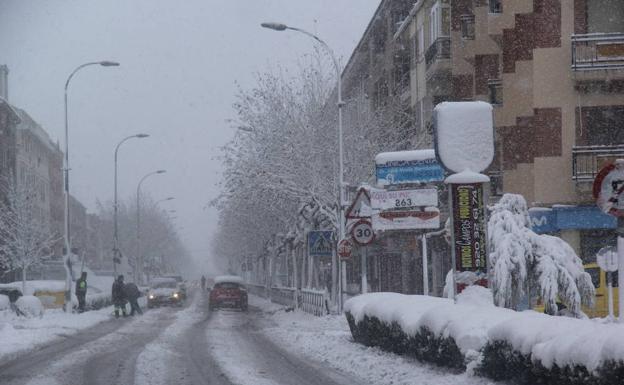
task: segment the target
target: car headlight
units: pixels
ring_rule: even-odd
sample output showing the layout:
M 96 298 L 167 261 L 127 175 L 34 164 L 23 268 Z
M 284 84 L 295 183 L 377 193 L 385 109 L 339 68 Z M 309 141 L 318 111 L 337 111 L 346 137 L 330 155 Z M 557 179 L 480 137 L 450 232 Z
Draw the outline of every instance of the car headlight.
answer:
M 154 299 L 156 297 L 152 294 L 151 294 L 147 297 L 150 299 Z
M 174 293 L 173 296 L 174 298 L 178 298 L 179 296 L 179 294 L 178 293 Z

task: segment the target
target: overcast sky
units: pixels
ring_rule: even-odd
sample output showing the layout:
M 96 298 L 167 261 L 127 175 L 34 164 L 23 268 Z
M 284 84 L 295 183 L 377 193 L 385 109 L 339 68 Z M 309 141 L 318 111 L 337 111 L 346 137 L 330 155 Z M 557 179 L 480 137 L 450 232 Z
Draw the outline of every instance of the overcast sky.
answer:
M 113 154 L 115 146 L 125 136 L 143 132 L 152 135 L 146 139 L 134 139 L 125 143 L 120 150 L 119 197 L 127 198 L 134 194 L 138 180 L 148 172 L 164 168 L 168 173 L 152 177 L 142 185 L 157 199 L 173 195 L 176 200 L 162 204 L 178 211 L 176 221 L 190 251 L 198 258 L 209 257 L 209 240 L 217 224 L 217 213 L 211 209 L 201 209 L 217 194 L 220 164 L 216 158 L 220 147 L 235 134 L 227 120 L 234 117 L 232 106 L 238 82 L 244 89 L 253 86 L 253 74 L 279 64 L 287 68 L 296 67 L 298 58 L 312 50 L 314 41 L 303 35 L 291 32 L 276 32 L 259 28 L 261 21 L 279 21 L 317 33 L 334 49 L 344 66 L 380 1 L 378 0 L 92 0 L 0 0 L 0 63 L 9 65 L 9 102 L 24 109 L 45 128 L 54 140 L 63 139 L 63 86 L 68 75 L 76 66 L 89 61 L 112 60 L 122 63 L 120 67 L 90 67 L 83 70 L 72 80 L 70 91 L 70 191 L 93 212 L 96 200 L 113 200 Z

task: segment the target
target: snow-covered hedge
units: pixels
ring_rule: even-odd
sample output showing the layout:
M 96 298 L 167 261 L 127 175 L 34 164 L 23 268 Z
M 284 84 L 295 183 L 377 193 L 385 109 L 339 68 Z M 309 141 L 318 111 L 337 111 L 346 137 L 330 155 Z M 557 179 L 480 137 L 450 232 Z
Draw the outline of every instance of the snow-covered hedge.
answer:
M 531 311 L 520 312 L 492 306 L 490 290 L 478 287 L 470 287 L 459 296 L 457 305 L 448 299 L 391 293 L 374 293 L 351 298 L 345 305 L 346 315 L 354 340 L 368 346 L 378 346 L 382 349 L 408 355 L 443 366 L 466 369 L 473 373 L 493 378 L 519 381 L 523 383 L 574 384 L 582 383 L 603 384 L 621 384 L 624 377 L 624 325 L 607 323 L 596 320 L 555 317 Z

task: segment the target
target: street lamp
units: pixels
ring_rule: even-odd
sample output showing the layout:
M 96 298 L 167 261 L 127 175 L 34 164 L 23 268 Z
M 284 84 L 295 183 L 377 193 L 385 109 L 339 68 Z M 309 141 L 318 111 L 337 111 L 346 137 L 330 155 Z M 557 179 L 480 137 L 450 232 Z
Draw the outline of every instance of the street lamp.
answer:
M 64 241 L 65 249 L 64 264 L 66 275 L 66 280 L 64 302 L 64 311 L 71 311 L 71 307 L 68 308 L 67 304 L 71 303 L 71 281 L 70 260 L 71 249 L 70 226 L 69 190 L 69 153 L 68 130 L 68 91 L 71 80 L 78 71 L 88 66 L 97 65 L 108 67 L 119 66 L 119 63 L 111 61 L 98 61 L 85 63 L 75 68 L 67 78 L 64 89 L 64 106 L 65 128 L 65 142 L 64 187 L 65 208 L 64 209 Z
M 140 211 L 141 213 L 140 204 L 140 191 L 142 183 L 148 178 L 153 175 L 166 173 L 166 170 L 158 170 L 149 173 L 144 176 L 139 182 L 137 186 L 136 198 L 137 222 L 137 228 L 136 251 L 136 256 L 138 267 L 138 269 L 135 269 L 135 276 L 137 275 L 142 278 L 142 269 L 143 259 L 141 255 L 141 249 L 140 240 L 141 236 L 140 225 Z M 169 197 L 160 201 L 170 200 L 174 197 Z M 135 278 L 135 282 L 139 279 Z
M 149 134 L 140 134 L 132 135 L 125 138 L 118 143 L 115 149 L 114 158 L 114 236 L 113 259 L 113 266 L 114 276 L 117 277 L 117 264 L 121 262 L 121 257 L 119 248 L 118 229 L 118 151 L 121 145 L 128 140 L 134 138 L 144 138 L 149 137 Z
M 344 186 L 344 172 L 343 133 L 342 110 L 344 103 L 342 99 L 342 94 L 341 71 L 338 61 L 333 51 L 324 41 L 314 34 L 298 28 L 288 26 L 282 23 L 268 22 L 260 24 L 264 28 L 270 29 L 278 31 L 292 30 L 306 35 L 317 41 L 328 53 L 332 60 L 336 72 L 337 80 L 337 88 L 338 126 L 339 160 L 339 224 L 338 228 L 340 241 L 345 238 L 344 207 L 345 207 Z M 342 311 L 343 292 L 343 287 L 346 276 L 346 271 L 342 265 L 340 269 L 339 302 L 340 311 Z M 342 264 L 338 258 L 338 265 Z
M 159 200 L 154 203 L 154 207 L 155 206 L 162 202 L 169 201 L 175 199 L 174 197 L 166 197 L 168 198 L 164 198 Z

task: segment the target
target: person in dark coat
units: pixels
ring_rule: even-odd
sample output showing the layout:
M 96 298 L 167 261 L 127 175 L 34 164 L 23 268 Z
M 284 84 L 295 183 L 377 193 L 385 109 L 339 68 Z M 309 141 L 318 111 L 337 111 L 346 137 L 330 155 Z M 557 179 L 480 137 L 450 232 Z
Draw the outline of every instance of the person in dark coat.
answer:
M 115 317 L 118 319 L 119 315 L 120 310 L 125 318 L 127 315 L 126 308 L 126 304 L 127 300 L 125 292 L 124 277 L 120 274 L 113 284 L 112 289 L 112 298 L 115 309 Z
M 142 295 L 136 284 L 130 282 L 125 284 L 125 295 L 131 307 L 130 316 L 134 316 L 135 312 L 142 316 L 143 313 L 138 303 L 138 298 Z
M 81 277 L 76 281 L 75 292 L 76 296 L 78 300 L 78 312 L 85 312 L 86 297 L 87 289 L 87 282 L 86 280 L 87 276 L 87 272 L 82 272 Z
M 206 277 L 202 275 L 201 280 L 201 287 L 202 291 L 205 291 L 206 289 Z

